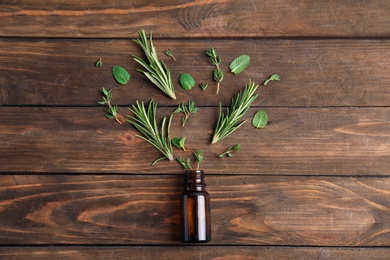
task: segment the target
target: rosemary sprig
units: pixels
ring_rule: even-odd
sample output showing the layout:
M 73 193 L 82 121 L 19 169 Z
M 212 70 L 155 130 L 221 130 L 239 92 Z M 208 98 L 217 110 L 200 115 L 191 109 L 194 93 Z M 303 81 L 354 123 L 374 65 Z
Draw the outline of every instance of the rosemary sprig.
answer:
M 168 50 L 167 48 L 164 52 L 167 56 L 172 58 L 174 62 L 175 60 L 176 62 L 176 58 L 174 56 L 172 51 L 168 48 Z
M 113 118 L 120 124 L 122 124 L 124 122 L 124 118 L 118 113 L 118 107 L 116 104 L 115 106 L 111 105 L 112 93 L 112 89 L 110 89 L 108 90 L 103 87 L 101 91 L 103 95 L 102 100 L 102 101 L 97 102 L 102 105 L 107 105 L 108 107 L 106 110 L 107 114 L 104 116 L 109 119 L 113 119 Z
M 234 156 L 232 154 L 233 151 L 240 151 L 240 144 L 237 144 L 233 146 L 229 146 L 226 150 L 226 151 L 218 155 L 219 158 L 224 158 L 225 156 L 225 155 L 229 157 L 230 157 Z
M 143 102 L 141 104 L 137 101 L 135 106 L 134 104 L 129 109 L 135 116 L 128 116 L 129 118 L 127 121 L 133 125 L 143 136 L 137 135 L 137 136 L 151 144 L 161 152 L 164 156 L 159 158 L 155 160 L 152 164 L 153 165 L 157 162 L 166 158 L 172 161 L 174 159 L 170 136 L 170 127 L 172 119 L 172 114 L 170 117 L 166 127 L 166 117 L 163 118 L 161 125 L 161 132 L 157 126 L 156 117 L 156 113 L 157 103 L 152 100 L 149 103 L 147 111 Z
M 190 115 L 197 112 L 198 110 L 199 109 L 195 107 L 195 103 L 192 101 L 188 101 L 188 104 L 185 104 L 185 102 L 181 103 L 175 111 L 173 111 L 174 115 L 176 113 L 180 113 L 180 112 L 184 113 L 184 114 L 181 120 L 182 124 L 182 127 L 184 127 L 189 118 Z
M 162 91 L 167 95 L 173 99 L 177 99 L 176 98 L 173 85 L 170 72 L 167 68 L 163 62 L 158 59 L 157 53 L 152 40 L 152 33 L 150 33 L 149 42 L 144 30 L 139 30 L 139 39 L 133 39 L 137 44 L 141 46 L 147 58 L 147 62 L 138 57 L 134 55 L 133 56 L 136 62 L 137 62 L 143 66 L 145 70 L 136 70 L 141 72 L 154 84 Z
M 222 81 L 224 77 L 224 74 L 221 68 L 220 67 L 221 62 L 221 58 L 212 47 L 209 47 L 207 52 L 206 53 L 206 54 L 209 58 L 212 65 L 216 66 L 216 68 L 213 72 L 213 78 L 217 83 L 217 89 L 216 94 L 220 93 L 219 92 L 220 84 Z
M 236 99 L 232 98 L 231 102 L 230 107 L 226 109 L 226 115 L 222 111 L 222 106 L 220 102 L 219 115 L 217 123 L 212 140 L 212 144 L 216 143 L 226 137 L 247 121 L 238 122 L 244 115 L 250 107 L 252 103 L 256 98 L 259 94 L 254 94 L 258 87 L 255 83 L 250 80 L 246 86 L 243 92 L 241 90 L 237 95 Z

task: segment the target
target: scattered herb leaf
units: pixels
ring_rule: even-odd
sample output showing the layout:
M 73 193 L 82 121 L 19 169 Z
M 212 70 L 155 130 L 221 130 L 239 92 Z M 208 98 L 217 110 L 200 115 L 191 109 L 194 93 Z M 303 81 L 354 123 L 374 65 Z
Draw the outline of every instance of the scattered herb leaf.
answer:
M 219 93 L 220 85 L 224 77 L 224 74 L 221 68 L 220 67 L 221 62 L 221 58 L 212 47 L 209 47 L 207 52 L 206 53 L 206 54 L 209 58 L 212 65 L 216 66 L 216 68 L 213 72 L 213 78 L 216 83 L 217 81 L 217 89 L 216 94 L 218 94 Z
M 189 90 L 190 90 L 195 86 L 195 82 L 193 78 L 190 74 L 184 73 L 183 72 L 180 76 L 179 80 L 182 88 L 188 91 Z
M 136 136 L 148 142 L 161 152 L 164 156 L 155 160 L 152 164 L 153 165 L 157 162 L 166 158 L 172 161 L 174 159 L 173 154 L 170 135 L 170 129 L 172 118 L 171 114 L 166 127 L 166 117 L 163 118 L 160 131 L 157 125 L 156 116 L 157 103 L 152 100 L 149 103 L 147 110 L 143 102 L 141 104 L 137 101 L 135 105 L 128 109 L 135 115 L 133 116 L 128 116 L 129 118 L 127 121 L 135 127 L 143 136 L 138 135 Z
M 103 62 L 101 58 L 95 63 L 96 68 L 97 67 L 103 67 Z
M 268 121 L 268 117 L 267 113 L 263 110 L 258 110 L 260 111 L 256 112 L 252 120 L 252 125 L 256 128 L 261 128 L 261 129 L 265 127 L 266 126 Z
M 185 102 L 181 103 L 175 111 L 173 111 L 174 115 L 176 113 L 180 113 L 180 112 L 184 113 L 184 115 L 181 120 L 182 126 L 183 128 L 189 119 L 190 115 L 197 112 L 199 108 L 195 107 L 195 102 L 191 101 L 188 101 L 188 102 L 186 105 Z
M 205 91 L 207 89 L 208 85 L 209 84 L 204 83 L 200 83 L 199 85 L 202 90 Z
M 136 39 L 134 40 L 137 44 L 141 46 L 147 58 L 147 61 L 145 61 L 140 58 L 136 56 L 133 56 L 136 62 L 137 62 L 143 66 L 145 70 L 136 70 L 141 72 L 156 86 L 167 95 L 173 99 L 176 99 L 175 93 L 172 81 L 170 72 L 162 61 L 159 61 L 156 50 L 153 44 L 152 37 L 152 33 L 150 33 L 150 38 L 149 42 L 144 30 L 140 30 L 138 31 L 140 39 Z
M 226 156 L 230 157 L 234 156 L 232 154 L 233 151 L 240 151 L 240 144 L 237 144 L 233 146 L 229 146 L 226 150 L 226 151 L 217 156 L 220 158 L 224 158 Z
M 115 66 L 112 68 L 112 72 L 113 76 L 118 83 L 123 85 L 124 84 L 128 83 L 128 82 L 130 79 L 130 75 L 123 67 L 119 66 Z
M 235 100 L 234 97 L 231 101 L 230 107 L 226 109 L 226 115 L 222 111 L 222 106 L 220 102 L 218 121 L 213 135 L 212 144 L 216 143 L 229 135 L 237 129 L 247 121 L 239 122 L 244 115 L 250 107 L 252 103 L 256 98 L 259 94 L 254 94 L 258 87 L 253 81 L 249 81 L 244 90 L 239 92 Z
M 183 149 L 181 150 L 186 151 L 185 146 L 186 137 L 181 137 L 183 138 L 177 137 L 176 137 L 172 139 L 172 144 L 178 148 Z
M 124 120 L 125 121 L 123 117 L 118 113 L 118 108 L 116 105 L 114 106 L 111 105 L 112 94 L 112 90 L 110 89 L 108 90 L 103 87 L 101 91 L 103 95 L 102 100 L 102 101 L 97 102 L 102 105 L 107 105 L 108 107 L 106 110 L 107 114 L 104 116 L 109 119 L 113 119 L 114 118 L 119 124 L 123 124 Z
M 229 67 L 232 73 L 237 74 L 241 73 L 243 71 L 249 66 L 250 62 L 250 56 L 249 56 L 245 54 L 239 56 L 233 60 Z
M 270 81 L 278 81 L 280 80 L 280 76 L 278 74 L 274 74 L 270 76 L 263 84 L 263 85 L 267 85 Z
M 171 50 L 169 48 L 165 50 L 164 53 L 169 57 L 171 57 L 175 62 L 176 60 L 176 59 L 173 54 Z

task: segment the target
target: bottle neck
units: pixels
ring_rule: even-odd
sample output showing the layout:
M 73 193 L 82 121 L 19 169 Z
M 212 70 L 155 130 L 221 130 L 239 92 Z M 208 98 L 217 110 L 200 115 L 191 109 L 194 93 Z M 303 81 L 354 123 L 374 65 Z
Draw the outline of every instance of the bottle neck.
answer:
M 205 191 L 205 189 L 206 185 L 204 181 L 205 175 L 203 171 L 204 170 L 186 170 L 185 173 L 185 190 L 188 191 Z

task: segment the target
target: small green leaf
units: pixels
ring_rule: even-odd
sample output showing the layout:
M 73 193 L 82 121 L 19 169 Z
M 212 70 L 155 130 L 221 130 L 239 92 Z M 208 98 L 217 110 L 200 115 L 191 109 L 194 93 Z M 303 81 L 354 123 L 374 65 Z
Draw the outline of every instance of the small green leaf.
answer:
M 208 86 L 208 84 L 204 83 L 200 83 L 199 85 L 202 90 L 205 91 Z
M 250 56 L 244 54 L 237 57 L 237 58 L 233 60 L 229 67 L 232 73 L 237 74 L 241 73 L 241 72 L 247 68 L 250 63 Z
M 99 59 L 95 64 L 96 67 L 103 67 L 103 63 L 102 59 Z
M 256 128 L 263 128 L 267 125 L 268 119 L 267 113 L 265 111 L 261 110 L 254 115 L 252 122 L 252 125 Z
M 185 152 L 185 143 L 186 137 L 180 138 L 181 137 L 176 137 L 172 139 L 172 144 L 177 147 L 183 149 Z
M 126 84 L 130 79 L 130 75 L 123 67 L 119 66 L 115 66 L 112 68 L 112 72 L 113 76 L 118 83 L 124 85 L 122 84 Z
M 192 76 L 186 73 L 182 73 L 184 74 L 181 74 L 179 80 L 182 88 L 188 91 L 188 90 L 192 89 L 195 85 L 195 82 Z

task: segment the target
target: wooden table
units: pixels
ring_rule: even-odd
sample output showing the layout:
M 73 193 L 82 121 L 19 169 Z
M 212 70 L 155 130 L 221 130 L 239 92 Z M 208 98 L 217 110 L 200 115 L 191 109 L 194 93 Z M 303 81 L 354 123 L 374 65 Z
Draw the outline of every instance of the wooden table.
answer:
M 2 0 L 0 7 L 0 259 L 389 259 L 390 248 L 390 1 L 284 1 L 114 1 L 16 1 Z M 199 110 L 184 128 L 180 126 L 180 115 L 174 115 L 171 131 L 172 136 L 187 136 L 187 149 L 202 149 L 205 156 L 203 165 L 212 205 L 212 243 L 196 245 L 180 243 L 179 199 L 183 186 L 183 171 L 177 162 L 162 161 L 151 167 L 151 163 L 160 153 L 135 135 L 139 133 L 128 123 L 121 125 L 104 118 L 105 108 L 99 104 L 102 86 L 112 90 L 114 103 L 119 105 L 121 115 L 131 114 L 127 109 L 138 100 L 146 102 L 153 98 L 158 104 L 159 119 L 170 114 L 180 102 L 194 101 Z M 132 55 L 144 57 L 142 50 L 131 40 L 137 37 L 138 28 L 152 33 L 159 56 L 171 71 L 176 89 L 177 100 L 168 98 L 137 71 L 141 67 L 133 60 Z M 224 140 L 212 145 L 210 141 L 218 113 L 219 101 L 224 108 L 250 78 L 259 85 L 259 96 L 244 117 L 248 122 Z M 225 75 L 218 96 L 212 77 L 213 67 L 204 53 L 210 45 L 220 54 Z M 250 55 L 252 63 L 239 75 L 230 74 L 228 66 L 233 59 L 242 54 Z M 178 78 L 181 73 L 190 73 L 198 83 L 209 83 L 205 92 L 197 86 L 188 92 L 180 88 Z M 114 81 L 110 71 L 113 65 L 122 66 L 132 74 L 129 84 L 121 86 Z M 252 115 L 261 108 L 268 113 L 269 123 L 264 130 L 251 127 Z M 241 143 L 241 150 L 230 158 L 218 159 L 217 155 L 230 145 Z M 273 73 L 280 74 L 281 80 L 261 86 L 265 79 Z M 177 62 L 164 55 L 166 48 L 172 49 Z M 191 153 L 175 149 L 175 156 L 190 157 Z M 95 61 L 103 60 L 103 68 L 95 67 Z

